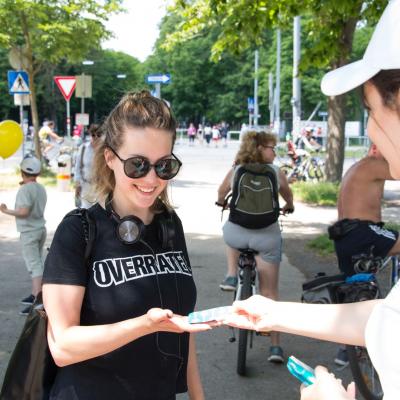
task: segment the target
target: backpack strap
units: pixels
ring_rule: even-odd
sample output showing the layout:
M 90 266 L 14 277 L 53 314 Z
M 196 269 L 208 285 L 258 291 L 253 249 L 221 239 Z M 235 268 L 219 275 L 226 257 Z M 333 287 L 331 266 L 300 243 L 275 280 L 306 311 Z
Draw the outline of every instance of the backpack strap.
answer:
M 78 216 L 80 217 L 83 228 L 85 242 L 86 244 L 84 256 L 85 263 L 87 262 L 91 254 L 93 247 L 96 234 L 96 223 L 94 218 L 90 214 L 89 210 L 84 208 L 76 208 L 68 213 L 64 218 L 68 216 Z

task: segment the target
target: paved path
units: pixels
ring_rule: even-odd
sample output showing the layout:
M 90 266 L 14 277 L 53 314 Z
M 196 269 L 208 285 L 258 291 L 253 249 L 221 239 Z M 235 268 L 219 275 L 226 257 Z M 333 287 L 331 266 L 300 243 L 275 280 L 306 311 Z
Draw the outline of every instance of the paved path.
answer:
M 171 197 L 183 222 L 187 238 L 189 252 L 198 289 L 198 309 L 230 304 L 233 295 L 219 291 L 218 284 L 224 275 L 226 266 L 224 246 L 221 236 L 221 213 L 214 205 L 218 185 L 230 167 L 236 148 L 234 144 L 226 148 L 189 147 L 185 145 L 177 145 L 176 152 L 185 165 L 172 187 Z M 220 328 L 197 336 L 198 352 L 201 372 L 208 399 L 221 399 L 228 398 L 234 400 L 249 398 L 253 400 L 277 399 L 297 400 L 299 384 L 289 374 L 284 366 L 271 365 L 267 362 L 268 338 L 256 336 L 248 357 L 249 373 L 247 378 L 240 377 L 234 372 L 237 353 L 237 343 L 229 343 L 230 331 L 225 328 Z M 0 382 L 10 354 L 23 323 L 23 317 L 18 316 L 18 300 L 29 293 L 30 283 L 21 258 L 18 238 L 13 219 L 0 213 Z M 325 230 L 327 225 L 336 218 L 336 209 L 311 207 L 296 203 L 296 213 L 284 220 L 284 236 L 309 236 Z M 282 341 L 286 355 L 293 354 L 311 365 L 322 363 L 335 370 L 332 360 L 337 345 L 290 335 L 283 335 Z M 73 196 L 71 192 L 58 192 L 54 189 L 48 189 L 48 204 L 46 215 L 50 243 L 53 232 L 64 214 L 73 207 Z M 280 292 L 282 299 L 299 301 L 301 284 L 305 279 L 304 275 L 284 257 L 281 266 Z M 12 205 L 15 197 L 15 191 L 0 192 L 0 201 Z M 349 382 L 349 370 L 335 371 L 345 382 Z M 394 185 L 388 189 L 394 199 L 398 199 L 398 186 Z M 398 220 L 398 211 L 392 207 L 386 212 Z M 187 399 L 185 394 L 178 399 Z

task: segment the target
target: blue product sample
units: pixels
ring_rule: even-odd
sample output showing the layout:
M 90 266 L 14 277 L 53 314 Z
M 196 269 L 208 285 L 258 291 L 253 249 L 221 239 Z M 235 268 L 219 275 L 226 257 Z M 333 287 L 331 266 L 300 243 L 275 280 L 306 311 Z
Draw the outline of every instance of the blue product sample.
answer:
M 293 356 L 289 356 L 287 364 L 287 367 L 290 372 L 294 376 L 307 386 L 313 384 L 315 381 L 315 377 L 314 370 L 310 367 Z

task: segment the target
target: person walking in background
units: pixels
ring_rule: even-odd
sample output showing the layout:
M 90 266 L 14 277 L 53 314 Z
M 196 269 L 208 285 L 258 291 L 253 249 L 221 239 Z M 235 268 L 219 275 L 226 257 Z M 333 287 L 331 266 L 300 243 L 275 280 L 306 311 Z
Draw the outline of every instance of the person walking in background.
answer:
M 204 136 L 206 141 L 207 147 L 209 147 L 212 136 L 212 129 L 209 123 L 207 123 L 204 129 Z
M 190 123 L 189 128 L 187 130 L 187 135 L 189 139 L 189 146 L 193 146 L 195 141 L 196 135 L 196 129 L 193 123 Z
M 97 124 L 91 124 L 89 128 L 90 141 L 85 142 L 81 144 L 78 150 L 77 158 L 75 164 L 74 178 L 75 186 L 75 205 L 78 207 L 88 208 L 95 203 L 95 197 L 92 188 L 93 158 L 96 145 L 99 143 L 99 140 L 102 135 L 101 127 Z
M 204 125 L 200 124 L 198 126 L 197 132 L 197 136 L 199 140 L 201 145 L 203 145 L 204 141 L 204 131 L 203 126 Z
M 212 139 L 215 147 L 217 148 L 218 146 L 218 142 L 220 138 L 220 131 L 216 125 L 215 124 L 212 128 Z
M 43 281 L 43 299 L 48 318 L 48 340 L 51 353 L 59 368 L 50 395 L 50 400 L 119 399 L 174 400 L 177 393 L 188 391 L 190 400 L 205 400 L 198 369 L 194 336 L 186 332 L 196 332 L 209 329 L 208 325 L 190 325 L 184 316 L 193 311 L 196 303 L 196 291 L 181 222 L 170 203 L 168 196 L 168 181 L 176 176 L 182 164 L 173 153 L 176 136 L 176 122 L 169 107 L 146 91 L 126 94 L 111 112 L 103 124 L 104 137 L 95 148 L 93 168 L 96 172 L 93 182 L 99 201 L 87 211 L 97 229 L 89 258 L 85 260 L 86 243 L 81 218 L 76 215 L 67 215 L 57 229 L 46 260 Z
M 282 237 L 278 220 L 279 214 L 278 192 L 286 202 L 283 208 L 283 213 L 294 211 L 293 196 L 285 175 L 273 162 L 275 158 L 276 135 L 270 132 L 263 132 L 247 131 L 242 138 L 241 145 L 235 159 L 234 166 L 228 173 L 219 188 L 217 204 L 224 205 L 227 194 L 232 190 L 232 202 L 236 203 L 241 202 L 238 208 L 243 211 L 247 210 L 247 215 L 243 212 L 241 220 L 233 217 L 233 211 L 231 206 L 229 220 L 223 225 L 223 235 L 226 246 L 228 271 L 225 280 L 219 285 L 222 290 L 236 290 L 237 283 L 239 250 L 250 248 L 257 251 L 256 259 L 259 282 L 259 288 L 261 295 L 278 300 L 279 267 L 282 253 Z M 271 362 L 283 363 L 283 349 L 279 345 L 279 337 L 278 333 L 272 333 L 270 352 L 268 359 Z M 250 209 L 255 205 L 262 205 L 259 209 Z M 233 198 L 240 193 L 241 198 Z M 255 214 L 257 222 L 252 221 Z M 245 175 L 248 171 L 255 174 L 249 174 Z M 264 215 L 267 220 L 262 222 Z M 271 219 L 272 214 L 275 218 Z
M 220 135 L 223 142 L 223 146 L 226 147 L 227 147 L 228 129 L 228 124 L 224 121 L 223 121 L 220 126 Z
M 46 238 L 46 230 L 45 225 L 44 212 L 47 200 L 47 195 L 44 186 L 37 182 L 37 178 L 41 171 L 41 165 L 40 160 L 35 157 L 25 157 L 20 166 L 22 179 L 21 186 L 16 194 L 15 209 L 9 209 L 5 203 L 0 205 L 0 211 L 7 215 L 14 216 L 16 220 L 17 231 L 20 233 L 20 240 L 22 247 L 22 254 L 28 271 L 32 280 L 32 287 L 31 294 L 25 298 L 21 300 L 22 304 L 27 306 L 19 313 L 22 315 L 28 315 L 30 308 L 41 289 L 44 262 L 43 253 L 43 249 Z

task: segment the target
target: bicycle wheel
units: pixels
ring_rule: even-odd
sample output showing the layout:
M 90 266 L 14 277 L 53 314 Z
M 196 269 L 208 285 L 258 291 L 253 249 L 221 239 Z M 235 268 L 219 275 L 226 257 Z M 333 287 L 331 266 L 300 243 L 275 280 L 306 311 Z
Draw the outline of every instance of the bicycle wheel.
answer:
M 246 362 L 247 346 L 249 331 L 243 329 L 239 329 L 238 351 L 237 366 L 237 373 L 242 376 L 246 374 Z M 242 285 L 241 289 L 240 300 L 244 300 L 250 297 L 252 294 L 251 276 L 252 272 L 250 267 L 245 267 L 242 271 Z
M 354 380 L 357 388 L 364 398 L 366 400 L 379 400 L 383 398 L 383 393 L 379 378 L 372 364 L 367 351 L 365 347 L 347 345 L 346 348 L 350 366 Z
M 321 167 L 318 163 L 317 160 L 312 160 L 307 170 L 307 174 L 309 179 L 313 181 L 320 181 L 324 179 L 324 173 Z

